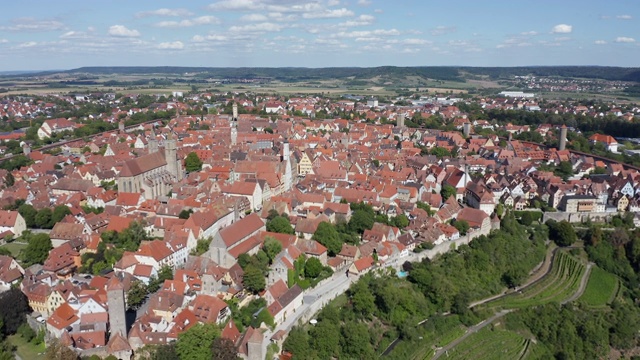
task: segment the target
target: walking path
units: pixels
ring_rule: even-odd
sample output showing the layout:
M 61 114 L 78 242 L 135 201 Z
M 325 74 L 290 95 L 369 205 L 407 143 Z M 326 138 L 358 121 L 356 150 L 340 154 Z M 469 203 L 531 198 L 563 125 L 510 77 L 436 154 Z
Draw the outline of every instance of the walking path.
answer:
M 582 278 L 581 281 L 580 285 L 577 291 L 571 297 L 560 303 L 563 304 L 577 300 L 584 292 L 585 291 L 593 264 L 594 263 L 589 263 L 587 266 Z

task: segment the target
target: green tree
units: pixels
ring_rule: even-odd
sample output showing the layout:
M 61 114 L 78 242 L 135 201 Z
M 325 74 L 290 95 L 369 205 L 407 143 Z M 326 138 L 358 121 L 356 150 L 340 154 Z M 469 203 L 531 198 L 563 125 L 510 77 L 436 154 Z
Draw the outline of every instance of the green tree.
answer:
M 531 212 L 529 211 L 524 211 L 524 212 L 521 217 L 520 221 L 523 225 L 528 226 L 530 226 L 533 222 L 533 217 Z
M 369 289 L 366 282 L 360 281 L 355 284 L 352 287 L 349 291 L 353 306 L 355 312 L 367 317 L 373 314 L 376 308 L 375 297 Z
M 178 335 L 178 340 L 176 344 L 176 352 L 182 360 L 190 359 L 193 360 L 210 360 L 213 356 L 212 349 L 215 338 L 216 340 L 220 335 L 220 330 L 216 324 L 211 323 L 209 324 L 197 324 L 186 331 L 182 332 Z
M 3 326 L 0 326 L 0 338 L 4 335 L 11 335 L 16 333 L 22 324 L 26 323 L 26 315 L 30 313 L 31 311 L 26 297 L 19 288 L 12 288 L 8 290 L 0 293 L 0 324 Z
M 178 218 L 181 219 L 189 219 L 190 216 L 193 212 L 193 210 L 189 209 L 184 209 L 179 213 Z
M 127 292 L 127 305 L 129 309 L 138 309 L 145 299 L 147 295 L 147 288 L 140 280 L 136 280 L 132 282 L 129 290 Z
M 68 215 L 72 214 L 71 211 L 68 206 L 64 205 L 59 205 L 54 208 L 54 209 L 51 216 L 52 224 L 55 224 L 63 220 L 64 217 Z
M 52 215 L 52 210 L 49 208 L 44 208 L 39 211 L 35 217 L 35 225 L 40 228 L 49 229 L 53 228 Z
M 565 220 L 558 222 L 552 221 L 548 221 L 549 230 L 550 238 L 559 246 L 569 246 L 573 244 L 577 239 L 575 231 L 571 223 Z
M 26 248 L 22 250 L 21 256 L 25 264 L 29 266 L 33 264 L 43 264 L 47 258 L 52 247 L 52 243 L 48 234 L 40 233 L 42 234 L 36 234 L 30 235 L 28 240 L 28 244 Z
M 399 214 L 392 219 L 392 224 L 400 229 L 402 229 L 409 225 L 409 220 L 405 214 Z
M 442 198 L 443 202 L 447 200 L 452 196 L 456 197 L 455 196 L 457 193 L 456 188 L 448 184 L 446 184 L 442 186 L 440 194 L 441 194 Z
M 265 239 L 263 246 L 263 249 L 269 259 L 269 263 L 271 264 L 275 258 L 282 250 L 282 246 L 280 242 L 274 238 L 268 235 Z
M 173 280 L 173 271 L 171 267 L 166 265 L 161 267 L 158 273 L 157 277 L 152 277 L 149 282 L 147 289 L 149 293 L 153 293 L 159 290 L 162 285 L 164 284 L 165 280 Z
M 440 147 L 434 147 L 429 153 L 432 155 L 436 156 L 437 158 L 450 157 L 452 156 L 452 153 L 448 149 Z
M 6 187 L 10 187 L 14 185 L 15 183 L 15 179 L 12 173 L 10 172 L 9 171 L 5 177 L 5 183 Z
M 277 216 L 266 223 L 266 227 L 267 231 L 278 233 L 289 234 L 294 234 L 295 232 L 293 228 L 290 223 L 289 218 L 281 216 Z
M 72 350 L 68 347 L 60 343 L 57 339 L 53 339 L 47 346 L 45 353 L 45 359 L 50 360 L 76 360 L 80 357 Z
M 202 161 L 195 152 L 190 152 L 187 156 L 185 160 L 185 168 L 187 172 L 194 172 L 199 171 L 203 168 L 202 167 L 203 162 Z
M 199 239 L 197 242 L 196 248 L 192 250 L 191 255 L 198 256 L 205 254 L 209 249 L 212 241 L 212 237 L 210 237 L 203 239 Z
M 317 241 L 321 244 L 326 247 L 328 252 L 329 256 L 334 256 L 340 252 L 342 248 L 342 241 L 339 234 L 333 225 L 327 222 L 321 222 L 318 226 L 312 238 Z
M 371 339 L 368 326 L 361 322 L 348 322 L 343 326 L 342 331 L 341 345 L 343 352 L 343 357 L 351 359 L 373 359 L 375 355 L 373 348 L 371 345 Z
M 340 338 L 341 338 L 339 321 L 334 322 L 327 320 L 322 320 L 309 331 L 311 345 L 318 353 L 318 358 L 323 359 L 339 358 L 340 342 Z
M 310 278 L 315 278 L 319 276 L 323 268 L 322 263 L 318 259 L 314 257 L 310 257 L 306 262 L 304 271 L 305 273 L 305 277 Z
M 36 225 L 35 219 L 38 213 L 38 212 L 32 205 L 28 204 L 23 204 L 17 209 L 20 214 L 25 220 L 25 221 L 27 228 L 32 228 Z
M 248 264 L 244 270 L 243 279 L 243 284 L 246 289 L 256 294 L 261 291 L 265 289 L 266 283 L 264 274 L 261 269 L 252 264 Z
M 457 220 L 457 219 L 452 222 L 452 223 L 455 228 L 459 231 L 460 235 L 466 235 L 470 227 L 467 221 L 463 220 Z
M 300 359 L 302 360 L 312 358 L 310 357 L 311 351 L 308 333 L 303 329 L 299 327 L 294 327 L 285 341 L 282 349 L 293 354 L 293 359 Z
M 349 229 L 360 234 L 362 234 L 365 230 L 369 230 L 372 228 L 375 221 L 373 212 L 368 211 L 363 209 L 357 209 L 352 215 L 349 221 Z
M 234 344 L 231 340 L 225 338 L 219 337 L 214 339 L 211 350 L 213 355 L 212 360 L 234 360 L 239 359 Z

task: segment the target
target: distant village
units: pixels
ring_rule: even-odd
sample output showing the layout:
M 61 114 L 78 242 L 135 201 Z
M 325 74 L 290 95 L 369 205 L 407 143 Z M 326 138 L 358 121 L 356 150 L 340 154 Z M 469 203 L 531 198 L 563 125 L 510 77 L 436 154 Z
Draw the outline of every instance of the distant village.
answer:
M 221 336 L 232 342 L 239 356 L 246 359 L 264 359 L 267 343 L 282 344 L 293 321 L 300 318 L 305 296 L 312 288 L 295 277 L 299 260 L 316 258 L 328 274 L 319 284 L 351 278 L 413 258 L 426 249 L 487 234 L 500 227 L 500 218 L 506 209 L 535 213 L 539 220 L 602 221 L 631 212 L 636 223 L 640 223 L 640 169 L 567 149 L 567 132 L 575 129 L 554 125 L 534 127 L 473 120 L 455 104 L 470 100 L 434 95 L 403 99 L 403 106 L 362 97 L 333 100 L 317 97 L 246 96 L 242 94 L 175 93 L 166 101 L 136 108 L 136 95 L 94 94 L 62 95 L 41 99 L 23 97 L 0 99 L 0 120 L 24 120 L 54 114 L 60 101 L 79 107 L 91 102 L 108 106 L 112 112 L 93 114 L 91 118 L 117 125 L 116 129 L 77 139 L 65 139 L 61 145 L 43 152 L 24 139 L 24 129 L 0 133 L 0 153 L 10 157 L 6 142 L 17 141 L 30 164 L 0 173 L 0 244 L 21 241 L 22 234 L 47 233 L 52 247 L 43 263 L 26 266 L 12 256 L 0 255 L 0 292 L 18 286 L 31 306 L 30 324 L 83 356 L 98 355 L 129 359 L 144 346 L 168 344 L 197 323 L 216 323 L 222 328 Z M 640 108 L 611 106 L 606 112 L 586 105 L 547 104 L 542 109 L 538 99 L 525 93 L 510 92 L 474 101 L 484 110 L 494 109 L 583 114 L 595 117 L 613 116 L 630 121 L 640 117 Z M 345 226 L 363 203 L 384 219 L 404 219 L 408 221 L 374 221 L 353 241 L 342 240 L 341 249 L 321 243 L 325 225 Z M 275 239 L 279 245 L 263 276 L 264 290 L 248 286 L 245 263 L 249 255 L 254 257 Z M 37 211 L 66 206 L 70 211 L 48 231 L 27 226 L 28 222 L 15 204 L 27 204 Z M 260 297 L 275 325 L 237 325 L 232 314 Z M 41 140 L 82 127 L 81 119 L 48 117 L 36 131 Z M 116 257 L 103 256 L 120 244 L 105 241 L 105 234 L 122 234 L 139 225 L 145 238 L 137 248 L 120 247 Z M 136 307 L 129 306 L 132 287 L 151 284 L 169 267 L 173 278 L 166 279 Z M 424 119 L 436 115 L 450 125 L 450 131 L 410 127 L 405 123 L 418 115 Z M 176 111 L 172 118 L 125 126 L 125 122 L 138 112 Z M 559 136 L 557 149 L 513 138 L 524 132 L 536 132 L 543 138 Z M 617 154 L 620 144 L 611 135 L 595 134 L 588 139 Z M 277 217 L 286 219 L 294 231 L 277 232 L 269 224 Z M 548 169 L 569 163 L 571 173 L 563 177 Z M 499 129 L 509 134 L 507 138 L 482 131 Z M 92 266 L 98 261 L 105 263 L 101 270 Z

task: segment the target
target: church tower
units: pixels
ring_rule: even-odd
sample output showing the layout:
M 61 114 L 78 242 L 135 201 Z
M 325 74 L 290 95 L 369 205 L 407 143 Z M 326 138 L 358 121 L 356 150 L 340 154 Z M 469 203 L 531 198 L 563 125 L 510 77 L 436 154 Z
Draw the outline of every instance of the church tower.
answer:
M 153 127 L 152 127 L 149 141 L 148 142 L 148 152 L 149 154 L 153 153 L 158 152 L 158 143 L 155 132 Z
M 169 134 L 165 143 L 165 158 L 167 165 L 167 169 L 178 181 L 182 180 L 182 173 L 180 161 L 177 157 L 177 148 L 176 141 L 174 140 L 171 131 Z
M 282 147 L 282 160 L 285 166 L 284 171 L 284 179 L 285 191 L 289 191 L 293 186 L 292 181 L 293 181 L 292 177 L 292 170 L 290 154 L 289 144 L 287 139 L 285 137 Z
M 234 102 L 232 106 L 232 121 L 236 122 L 238 119 L 238 106 L 236 102 Z
M 235 122 L 232 122 L 231 125 L 231 143 L 234 147 L 237 143 L 237 127 L 235 126 Z
M 125 303 L 124 286 L 118 277 L 115 274 L 108 282 L 106 286 L 110 333 L 110 337 L 114 337 L 118 333 L 125 338 L 127 335 L 125 309 L 126 311 Z

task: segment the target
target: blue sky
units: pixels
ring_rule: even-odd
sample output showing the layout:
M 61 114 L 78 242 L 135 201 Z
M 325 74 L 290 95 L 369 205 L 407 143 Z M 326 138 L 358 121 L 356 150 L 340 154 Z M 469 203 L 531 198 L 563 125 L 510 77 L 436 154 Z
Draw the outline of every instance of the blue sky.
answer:
M 640 4 L 635 0 L 598 1 L 594 0 L 481 1 L 381 0 L 315 0 L 121 1 L 20 0 L 3 3 L 0 15 L 0 71 L 21 70 L 67 69 L 85 66 L 172 66 L 253 67 L 262 66 L 271 67 L 294 66 L 306 67 L 359 66 L 363 67 L 389 65 L 405 66 L 456 65 L 480 66 L 573 65 L 640 66 Z

